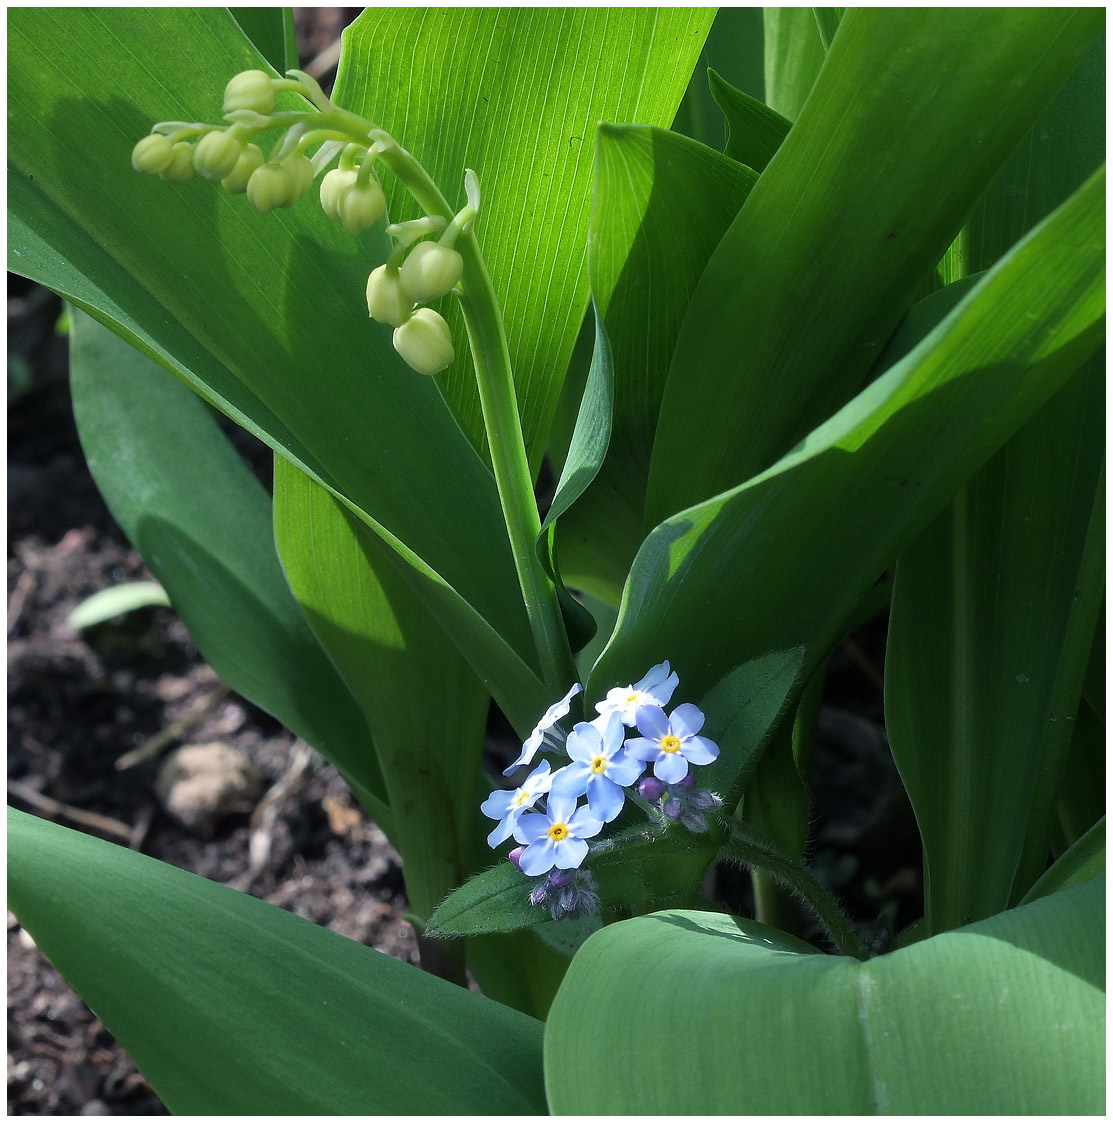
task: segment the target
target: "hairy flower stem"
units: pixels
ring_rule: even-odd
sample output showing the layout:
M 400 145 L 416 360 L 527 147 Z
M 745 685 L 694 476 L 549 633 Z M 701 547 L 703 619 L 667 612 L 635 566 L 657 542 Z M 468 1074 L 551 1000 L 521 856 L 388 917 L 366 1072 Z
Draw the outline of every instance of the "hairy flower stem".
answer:
M 840 954 L 861 960 L 869 958 L 856 932 L 830 892 L 815 876 L 807 866 L 792 859 L 767 839 L 755 832 L 738 820 L 731 820 L 730 836 L 722 851 L 722 857 L 765 874 L 799 898 L 816 916 Z
M 545 684 L 555 697 L 576 679 L 572 655 L 555 587 L 542 568 L 534 548 L 541 527 L 525 447 L 502 316 L 479 246 L 470 226 L 459 235 L 455 247 L 465 262 L 459 296 L 472 354 L 493 470 L 519 581 Z M 366 146 L 374 146 L 380 161 L 390 169 L 428 215 L 441 217 L 451 225 L 456 214 L 420 163 L 384 131 L 353 114 L 335 107 L 312 118 L 315 130 L 334 139 L 345 139 Z

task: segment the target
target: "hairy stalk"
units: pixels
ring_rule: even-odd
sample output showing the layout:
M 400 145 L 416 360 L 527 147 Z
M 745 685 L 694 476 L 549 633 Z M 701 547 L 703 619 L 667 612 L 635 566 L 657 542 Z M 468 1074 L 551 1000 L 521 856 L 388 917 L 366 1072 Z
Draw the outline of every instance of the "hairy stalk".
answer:
M 730 823 L 730 836 L 721 853 L 723 858 L 767 875 L 788 890 L 809 908 L 820 922 L 839 953 L 861 960 L 869 957 L 849 920 L 841 910 L 833 896 L 805 864 L 796 862 L 769 841 L 737 820 Z

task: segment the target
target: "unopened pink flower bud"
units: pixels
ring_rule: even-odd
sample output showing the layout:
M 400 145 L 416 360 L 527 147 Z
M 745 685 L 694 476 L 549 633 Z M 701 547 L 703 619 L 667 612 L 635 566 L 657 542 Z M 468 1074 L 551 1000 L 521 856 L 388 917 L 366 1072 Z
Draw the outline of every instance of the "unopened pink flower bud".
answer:
M 647 777 L 640 782 L 637 789 L 640 796 L 647 801 L 653 803 L 660 799 L 664 791 L 664 784 L 659 780 L 654 777 Z
M 525 846 L 518 846 L 511 850 L 508 856 L 509 860 L 517 867 L 520 868 L 520 859 L 525 850 Z

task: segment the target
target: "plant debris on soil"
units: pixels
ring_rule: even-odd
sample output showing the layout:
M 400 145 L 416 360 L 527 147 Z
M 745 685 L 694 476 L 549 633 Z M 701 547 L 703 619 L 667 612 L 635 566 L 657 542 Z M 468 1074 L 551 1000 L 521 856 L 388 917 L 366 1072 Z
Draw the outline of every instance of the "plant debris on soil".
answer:
M 88 596 L 126 581 L 153 579 L 106 509 L 85 466 L 69 404 L 66 339 L 55 330 L 63 310 L 59 299 L 19 278 L 9 278 L 8 640 L 9 644 L 8 779 L 11 804 L 234 887 L 400 959 L 417 963 L 398 855 L 354 801 L 332 766 L 255 706 L 227 690 L 198 653 L 180 620 L 169 607 L 142 608 L 78 634 L 67 622 L 67 615 Z M 882 613 L 838 649 L 829 670 L 812 775 L 814 818 L 809 853 L 813 866 L 868 932 L 879 916 L 897 930 L 922 915 L 921 855 L 915 821 L 884 739 L 880 682 L 886 622 Z M 108 1031 L 50 965 L 8 912 L 8 1114 L 25 1115 L 166 1115 L 164 1106 Z M 329 76 L 329 45 L 355 9 L 298 9 L 303 61 L 319 58 L 319 74 Z M 749 876 L 722 868 L 716 878 L 717 896 L 752 916 Z M 255 440 L 229 424 L 227 432 L 263 482 L 269 485 L 271 454 Z M 505 740 L 501 715 L 492 712 L 491 740 Z M 164 773 L 166 759 L 185 746 L 194 746 Z

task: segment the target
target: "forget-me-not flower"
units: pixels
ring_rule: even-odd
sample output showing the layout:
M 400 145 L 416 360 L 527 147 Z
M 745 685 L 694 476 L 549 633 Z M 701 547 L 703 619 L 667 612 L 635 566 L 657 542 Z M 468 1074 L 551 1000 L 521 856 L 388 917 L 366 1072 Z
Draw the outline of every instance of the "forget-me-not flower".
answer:
M 679 682 L 676 672 L 670 672 L 670 666 L 667 660 L 652 668 L 639 682 L 623 687 L 612 688 L 602 702 L 596 703 L 596 709 L 601 717 L 613 712 L 618 712 L 624 725 L 634 728 L 638 709 L 647 706 L 663 707 L 670 699 Z
M 659 706 L 648 706 L 640 708 L 637 715 L 637 727 L 642 736 L 630 739 L 626 744 L 626 752 L 637 759 L 652 763 L 655 776 L 667 784 L 677 784 L 687 776 L 689 764 L 704 765 L 713 762 L 719 756 L 719 748 L 713 741 L 697 735 L 706 718 L 695 704 L 686 703 L 677 707 L 669 718 Z
M 480 809 L 485 816 L 500 821 L 488 837 L 488 844 L 494 849 L 512 835 L 520 817 L 533 806 L 540 797 L 549 791 L 552 778 L 548 761 L 543 761 L 529 775 L 520 787 L 513 791 L 498 790 L 491 793 Z
M 604 722 L 602 717 L 595 722 L 577 724 L 567 738 L 566 751 L 573 762 L 554 773 L 551 790 L 554 797 L 576 798 L 586 794 L 591 814 L 605 823 L 613 821 L 621 811 L 625 798 L 622 788 L 631 785 L 644 772 L 645 764 L 627 754 L 623 746 L 625 731 L 618 711 L 611 711 Z
M 514 838 L 526 847 L 519 859 L 519 868 L 527 875 L 533 877 L 542 875 L 555 868 L 564 870 L 578 868 L 588 853 L 587 839 L 599 833 L 603 826 L 586 805 L 577 808 L 575 799 L 564 798 L 550 794 L 544 812 L 532 812 L 521 817 L 514 831 Z
M 546 731 L 550 729 L 562 718 L 568 714 L 572 698 L 584 688 L 577 682 L 562 699 L 548 708 L 529 737 L 523 744 L 523 748 L 517 759 L 503 771 L 508 776 L 516 769 L 531 762 L 544 740 Z

